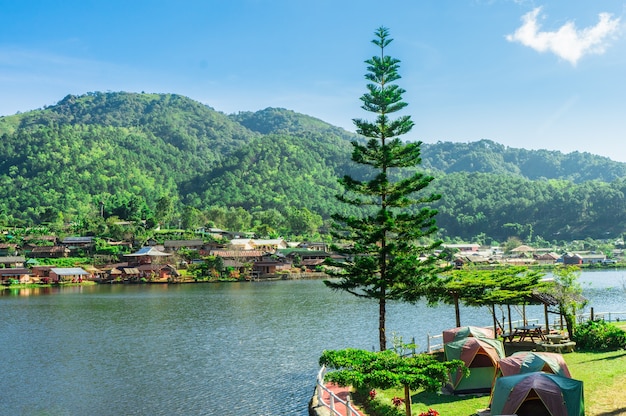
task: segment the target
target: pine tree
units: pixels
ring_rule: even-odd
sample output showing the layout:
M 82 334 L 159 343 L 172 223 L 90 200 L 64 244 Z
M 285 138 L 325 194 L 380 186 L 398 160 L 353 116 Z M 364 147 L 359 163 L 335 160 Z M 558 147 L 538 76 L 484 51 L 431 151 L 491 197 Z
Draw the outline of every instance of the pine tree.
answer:
M 374 44 L 380 48 L 380 55 L 367 60 L 367 91 L 361 98 L 363 109 L 377 115 L 374 123 L 359 118 L 353 120 L 359 134 L 366 138 L 365 142 L 353 141 L 352 161 L 365 166 L 367 173 L 360 179 L 347 175 L 338 181 L 344 186 L 344 193 L 337 196 L 340 201 L 360 208 L 361 215 L 353 216 L 338 214 L 333 216 L 335 223 L 332 233 L 335 238 L 349 243 L 341 250 L 347 261 L 330 263 L 337 268 L 328 271 L 339 280 L 328 280 L 324 283 L 332 289 L 347 291 L 357 296 L 376 299 L 379 304 L 379 339 L 381 352 L 386 349 L 386 304 L 389 299 L 415 302 L 427 294 L 429 287 L 438 283 L 441 261 L 435 252 L 441 245 L 441 241 L 432 241 L 437 229 L 435 221 L 436 210 L 431 209 L 428 205 L 440 199 L 440 195 L 424 192 L 434 178 L 419 172 L 415 168 L 421 163 L 420 150 L 421 142 L 404 143 L 399 137 L 409 132 L 414 124 L 407 114 L 391 121 L 389 114 L 403 110 L 407 104 L 401 100 L 405 90 L 393 83 L 400 78 L 398 71 L 400 61 L 385 54 L 385 48 L 392 42 L 387 28 L 381 27 L 375 31 Z

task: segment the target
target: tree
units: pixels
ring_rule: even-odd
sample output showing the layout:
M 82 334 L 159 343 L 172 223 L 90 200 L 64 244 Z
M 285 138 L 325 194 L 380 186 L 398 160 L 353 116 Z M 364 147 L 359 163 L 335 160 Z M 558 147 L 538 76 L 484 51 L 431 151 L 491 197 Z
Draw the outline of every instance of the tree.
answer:
M 323 223 L 322 217 L 319 215 L 312 212 L 306 208 L 298 208 L 288 207 L 287 210 L 286 221 L 292 233 L 296 235 L 305 235 L 312 236 Z
M 573 338 L 576 327 L 576 313 L 586 305 L 586 300 L 582 295 L 582 286 L 578 280 L 580 273 L 580 269 L 575 266 L 560 266 L 553 269 L 552 273 L 554 277 L 554 285 L 551 293 L 557 301 L 559 312 L 565 319 L 569 337 Z
M 165 229 L 168 224 L 174 212 L 174 203 L 172 198 L 168 196 L 163 196 L 158 199 L 155 212 L 155 215 L 160 225 L 164 226 Z
M 534 297 L 534 293 L 546 291 L 548 287 L 547 283 L 540 281 L 545 274 L 540 271 L 528 269 L 527 267 L 518 266 L 491 270 L 454 270 L 445 277 L 445 283 L 438 288 L 439 300 L 455 305 L 456 326 L 461 326 L 459 304 L 461 302 L 468 306 L 486 306 L 490 309 L 494 322 L 494 331 L 498 330 L 496 324 L 497 320 L 495 309 L 495 305 L 507 305 L 509 326 L 511 322 L 510 305 L 524 305 L 539 302 Z
M 461 360 L 439 361 L 435 356 L 426 354 L 403 356 L 392 350 L 377 352 L 350 348 L 342 350 L 326 350 L 322 354 L 318 363 L 336 371 L 327 372 L 324 379 L 342 386 L 353 386 L 358 389 L 370 389 L 377 388 L 386 389 L 400 387 L 404 387 L 405 393 L 405 405 L 406 415 L 411 415 L 411 401 L 410 390 L 424 389 L 428 391 L 437 391 L 447 382 L 450 373 L 459 370 L 463 371 L 466 376 L 469 372 Z
M 375 31 L 376 38 L 372 42 L 380 48 L 380 55 L 367 60 L 367 92 L 361 97 L 363 109 L 378 115 L 373 123 L 359 118 L 353 120 L 359 134 L 365 136 L 367 143 L 353 141 L 352 161 L 365 167 L 369 174 L 360 179 L 346 175 L 339 181 L 345 192 L 336 198 L 349 205 L 360 208 L 357 215 L 334 214 L 333 237 L 349 242 L 349 248 L 338 249 L 349 259 L 340 263 L 331 261 L 330 264 L 339 268 L 328 271 L 339 281 L 324 281 L 328 287 L 349 292 L 357 296 L 376 299 L 379 305 L 379 342 L 381 351 L 386 349 L 386 300 L 418 301 L 438 279 L 440 257 L 434 253 L 441 245 L 441 241 L 430 241 L 437 230 L 434 218 L 437 211 L 427 206 L 440 199 L 440 195 L 422 193 L 434 178 L 414 170 L 421 162 L 421 142 L 403 143 L 398 137 L 411 131 L 413 123 L 408 115 L 390 121 L 389 114 L 402 110 L 407 104 L 402 101 L 404 90 L 392 83 L 401 77 L 398 73 L 399 61 L 385 54 L 385 48 L 391 43 L 387 28 L 381 27 Z

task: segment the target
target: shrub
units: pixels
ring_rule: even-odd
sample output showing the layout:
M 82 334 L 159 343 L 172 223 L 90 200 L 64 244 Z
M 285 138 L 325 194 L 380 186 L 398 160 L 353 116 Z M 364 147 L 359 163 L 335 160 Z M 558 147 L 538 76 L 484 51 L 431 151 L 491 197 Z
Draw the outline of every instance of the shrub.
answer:
M 602 320 L 596 321 L 589 321 L 576 327 L 573 339 L 576 343 L 577 348 L 581 350 L 594 351 L 610 351 L 626 349 L 626 332 L 615 325 Z

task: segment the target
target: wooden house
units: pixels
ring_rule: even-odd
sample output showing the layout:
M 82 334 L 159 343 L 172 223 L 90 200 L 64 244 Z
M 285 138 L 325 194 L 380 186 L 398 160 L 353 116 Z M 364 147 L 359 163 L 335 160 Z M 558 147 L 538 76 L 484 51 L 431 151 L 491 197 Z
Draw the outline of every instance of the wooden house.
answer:
M 583 263 L 582 257 L 579 254 L 575 253 L 567 253 L 562 256 L 562 261 L 564 265 L 582 265 Z
M 535 253 L 534 258 L 538 264 L 545 265 L 550 265 L 555 264 L 560 257 L 559 255 L 553 252 L 548 253 L 536 254 Z
M 0 268 L 0 280 L 3 284 L 11 280 L 16 280 L 22 283 L 30 283 L 32 275 L 30 269 L 21 267 L 17 268 Z
M 3 256 L 1 257 L 0 258 L 0 265 L 3 265 L 5 269 L 6 268 L 19 268 L 24 267 L 25 260 L 25 256 Z
M 17 250 L 17 244 L 9 243 L 0 243 L 0 256 L 16 256 L 18 251 Z
M 67 237 L 62 240 L 61 244 L 69 249 L 71 254 L 79 254 L 81 251 L 86 252 L 92 252 L 95 246 L 95 237 L 88 236 L 84 237 Z
M 197 251 L 203 248 L 204 244 L 203 240 L 198 239 L 196 240 L 166 240 L 163 245 L 164 247 L 164 251 L 169 253 L 178 251 L 183 248 L 190 250 Z
M 47 246 L 33 247 L 30 253 L 30 258 L 61 258 L 68 257 L 70 253 L 70 249 L 65 246 L 59 245 L 54 246 Z

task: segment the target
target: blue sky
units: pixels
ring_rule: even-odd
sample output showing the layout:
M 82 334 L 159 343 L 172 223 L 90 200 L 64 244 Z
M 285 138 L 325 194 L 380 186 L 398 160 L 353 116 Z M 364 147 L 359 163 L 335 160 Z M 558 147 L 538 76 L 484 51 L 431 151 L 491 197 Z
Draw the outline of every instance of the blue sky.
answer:
M 626 43 L 624 30 L 626 1 L 553 0 L 545 1 L 503 0 L 249 0 L 0 0 L 0 115 L 10 115 L 54 104 L 67 95 L 98 91 L 120 91 L 182 94 L 226 113 L 281 107 L 307 114 L 353 131 L 352 118 L 372 118 L 360 108 L 360 97 L 365 91 L 365 60 L 378 52 L 371 42 L 375 28 L 386 26 L 394 40 L 386 52 L 401 60 L 399 85 L 407 91 L 404 97 L 416 127 L 404 138 L 429 143 L 440 141 L 469 142 L 487 138 L 511 147 L 588 152 L 626 162 Z

